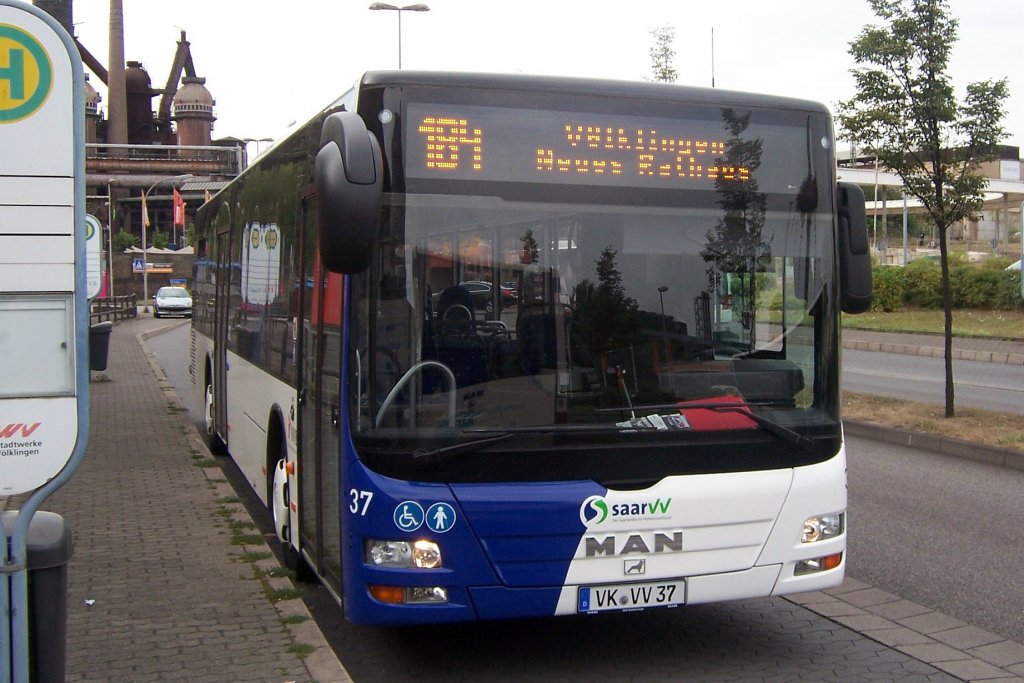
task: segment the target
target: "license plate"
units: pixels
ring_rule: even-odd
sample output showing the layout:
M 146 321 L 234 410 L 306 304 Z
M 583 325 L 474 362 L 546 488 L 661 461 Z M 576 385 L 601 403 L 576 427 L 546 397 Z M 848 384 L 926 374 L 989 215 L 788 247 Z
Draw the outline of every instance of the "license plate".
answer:
M 669 582 L 633 583 L 584 587 L 578 588 L 578 612 L 586 612 L 638 609 L 652 607 L 680 605 L 685 603 L 686 584 L 684 580 Z

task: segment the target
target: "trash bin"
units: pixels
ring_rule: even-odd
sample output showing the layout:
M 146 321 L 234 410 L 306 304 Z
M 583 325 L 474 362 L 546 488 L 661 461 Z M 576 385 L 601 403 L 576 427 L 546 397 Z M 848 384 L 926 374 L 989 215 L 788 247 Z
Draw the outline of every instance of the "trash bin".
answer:
M 106 369 L 108 356 L 109 340 L 113 324 L 109 321 L 104 321 L 91 326 L 89 332 L 89 356 L 90 370 L 95 371 L 102 371 Z
M 61 516 L 56 513 L 37 511 L 30 522 L 26 546 L 28 578 L 29 664 L 31 681 L 65 681 L 65 672 L 67 629 L 67 565 L 72 553 L 71 531 Z M 13 533 L 18 511 L 0 512 L 7 539 Z

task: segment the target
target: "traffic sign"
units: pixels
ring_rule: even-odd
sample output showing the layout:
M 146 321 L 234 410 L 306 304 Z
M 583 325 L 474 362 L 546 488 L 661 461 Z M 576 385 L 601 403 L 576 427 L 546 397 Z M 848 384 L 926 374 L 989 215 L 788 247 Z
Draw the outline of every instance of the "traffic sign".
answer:
M 86 213 L 85 220 L 86 254 L 87 260 L 86 276 L 87 286 L 87 296 L 89 300 L 95 299 L 100 293 L 102 286 L 102 225 L 96 217 Z
M 88 221 L 85 214 L 84 129 L 84 80 L 81 61 L 68 34 L 49 16 L 22 2 L 0 0 L 0 151 L 0 320 L 0 354 L 7 370 L 0 386 L 0 450 L 4 455 L 0 469 L 0 495 L 13 495 L 41 488 L 63 469 L 87 434 L 88 396 L 88 297 L 99 293 L 99 221 Z M 86 245 L 91 231 L 94 245 L 95 278 L 87 277 Z

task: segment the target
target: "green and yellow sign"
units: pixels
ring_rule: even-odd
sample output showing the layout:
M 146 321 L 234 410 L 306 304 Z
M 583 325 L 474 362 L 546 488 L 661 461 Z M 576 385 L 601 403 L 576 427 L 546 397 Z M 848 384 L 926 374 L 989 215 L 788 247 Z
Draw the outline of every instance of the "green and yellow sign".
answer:
M 0 124 L 17 122 L 30 116 L 40 109 L 46 100 L 53 86 L 53 70 L 49 55 L 38 40 L 26 31 L 16 26 L 0 23 Z

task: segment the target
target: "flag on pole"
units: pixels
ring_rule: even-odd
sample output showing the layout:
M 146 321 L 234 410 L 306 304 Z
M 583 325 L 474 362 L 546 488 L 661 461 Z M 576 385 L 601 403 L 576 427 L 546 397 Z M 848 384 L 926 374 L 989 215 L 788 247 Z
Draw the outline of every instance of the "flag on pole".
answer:
M 173 224 L 177 227 L 184 227 L 185 223 L 185 202 L 175 187 L 173 190 Z
M 146 200 L 146 194 L 143 190 L 141 200 L 142 214 L 142 218 L 143 224 L 145 228 L 150 228 L 150 220 L 149 218 Z

